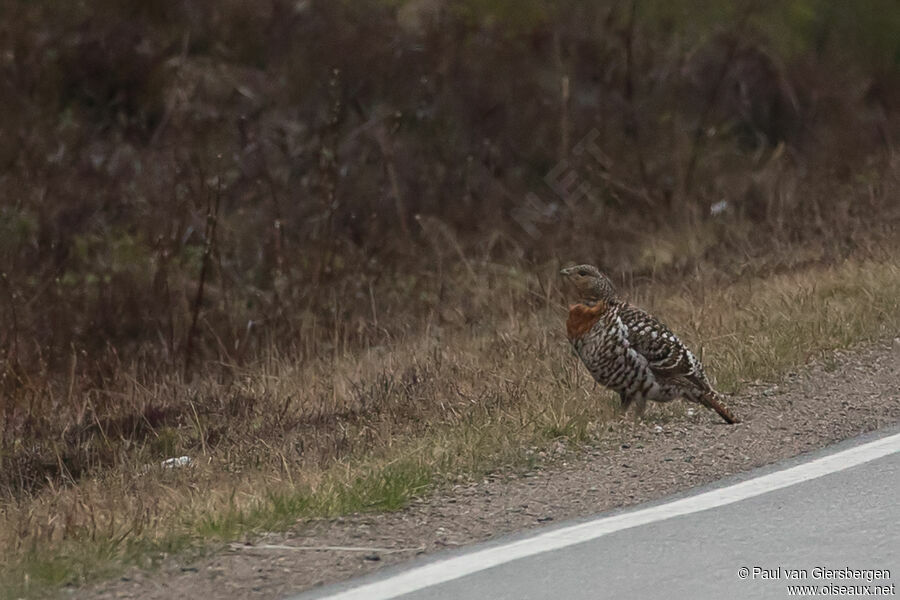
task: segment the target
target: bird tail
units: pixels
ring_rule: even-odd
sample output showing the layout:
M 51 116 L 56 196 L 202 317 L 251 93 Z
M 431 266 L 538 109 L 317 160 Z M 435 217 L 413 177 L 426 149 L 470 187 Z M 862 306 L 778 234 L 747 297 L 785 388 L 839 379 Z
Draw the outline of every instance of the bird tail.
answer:
M 711 392 L 704 395 L 702 402 L 707 406 L 717 412 L 728 424 L 735 424 L 741 421 L 722 403 L 721 398 L 716 392 Z

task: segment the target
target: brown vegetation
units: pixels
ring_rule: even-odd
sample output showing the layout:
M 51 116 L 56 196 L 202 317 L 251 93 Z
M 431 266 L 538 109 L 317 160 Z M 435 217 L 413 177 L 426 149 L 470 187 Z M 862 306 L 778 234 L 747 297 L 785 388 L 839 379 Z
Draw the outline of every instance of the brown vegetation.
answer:
M 0 488 L 5 509 L 0 537 L 10 570 L 23 557 L 70 557 L 36 579 L 66 582 L 97 571 L 90 563 L 71 566 L 72 545 L 104 540 L 102 556 L 122 556 L 128 544 L 174 544 L 172 535 L 239 531 L 250 506 L 284 517 L 399 504 L 441 472 L 460 473 L 518 454 L 521 444 L 558 435 L 581 437 L 615 412 L 585 382 L 557 344 L 563 335 L 554 273 L 562 261 L 594 261 L 626 290 L 706 348 L 712 371 L 726 390 L 824 350 L 896 329 L 898 189 L 898 10 L 890 0 L 848 5 L 812 0 L 737 3 L 614 3 L 464 0 L 459 2 L 230 1 L 213 3 L 105 1 L 91 4 L 14 1 L 0 22 Z M 184 454 L 195 458 L 191 471 L 159 470 L 159 461 Z

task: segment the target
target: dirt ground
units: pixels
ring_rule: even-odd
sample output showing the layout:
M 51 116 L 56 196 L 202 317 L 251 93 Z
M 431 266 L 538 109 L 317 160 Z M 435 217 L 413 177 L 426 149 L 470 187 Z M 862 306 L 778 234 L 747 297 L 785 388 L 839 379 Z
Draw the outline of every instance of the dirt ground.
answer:
M 733 409 L 744 421 L 735 427 L 722 424 L 714 413 L 698 408 L 672 420 L 649 408 L 646 421 L 635 425 L 629 420 L 612 423 L 595 445 L 574 451 L 560 445 L 539 472 L 502 473 L 480 481 L 451 486 L 394 514 L 360 515 L 302 523 L 290 532 L 265 535 L 190 564 L 174 558 L 154 573 L 134 569 L 118 579 L 75 592 L 77 597 L 92 600 L 194 598 L 273 599 L 356 576 L 427 553 L 480 541 L 499 535 L 647 501 L 900 422 L 900 340 L 896 339 L 841 353 L 789 375 L 783 382 L 751 385 L 742 395 L 729 399 Z

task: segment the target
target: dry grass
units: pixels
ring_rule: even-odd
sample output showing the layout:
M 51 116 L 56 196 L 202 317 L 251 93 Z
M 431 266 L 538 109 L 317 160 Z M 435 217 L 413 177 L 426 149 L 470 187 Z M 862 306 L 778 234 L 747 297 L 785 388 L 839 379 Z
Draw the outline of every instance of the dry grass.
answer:
M 147 436 L 105 440 L 115 458 L 68 485 L 48 485 L 25 496 L 5 499 L 0 534 L 4 591 L 13 597 L 108 574 L 123 564 L 149 565 L 169 553 L 266 530 L 288 527 L 298 519 L 361 511 L 395 509 L 444 481 L 493 469 L 533 463 L 550 444 L 583 444 L 602 434 L 601 424 L 617 416 L 617 402 L 596 387 L 568 350 L 560 325 L 564 315 L 549 265 L 540 276 L 483 264 L 473 271 L 461 267 L 455 281 L 485 295 L 472 294 L 471 302 L 482 303 L 493 326 L 432 326 L 424 333 L 383 346 L 298 365 L 287 356 L 273 356 L 256 366 L 237 371 L 228 379 L 209 378 L 191 385 L 173 378 L 147 388 L 132 380 L 131 402 L 150 405 L 167 396 L 203 408 L 147 429 Z M 773 378 L 821 353 L 900 331 L 900 269 L 893 260 L 848 261 L 836 266 L 815 266 L 718 287 L 703 273 L 678 286 L 650 283 L 627 290 L 634 301 L 655 311 L 702 351 L 722 390 L 736 392 L 745 381 Z M 156 466 L 161 447 L 170 455 L 191 454 L 194 466 L 167 470 Z M 651 416 L 675 417 L 681 407 L 652 408 Z
M 656 311 L 704 351 L 724 390 L 737 390 L 746 379 L 771 376 L 820 352 L 897 329 L 898 276 L 882 240 L 896 240 L 900 183 L 896 10 L 890 0 L 837 6 L 822 0 L 677 7 L 665 2 L 576 2 L 563 11 L 540 2 L 464 2 L 431 25 L 409 21 L 416 0 L 167 2 L 108 1 L 98 6 L 37 0 L 12 3 L 0 24 L 0 227 L 0 567 L 5 594 L 30 594 L 263 528 L 287 527 L 298 518 L 392 508 L 450 478 L 534 460 L 555 440 L 589 441 L 616 412 L 615 402 L 595 388 L 565 345 L 556 275 L 560 260 L 599 261 L 638 303 Z M 190 468 L 162 469 L 164 458 L 191 455 Z M 654 413 L 677 418 L 677 406 Z

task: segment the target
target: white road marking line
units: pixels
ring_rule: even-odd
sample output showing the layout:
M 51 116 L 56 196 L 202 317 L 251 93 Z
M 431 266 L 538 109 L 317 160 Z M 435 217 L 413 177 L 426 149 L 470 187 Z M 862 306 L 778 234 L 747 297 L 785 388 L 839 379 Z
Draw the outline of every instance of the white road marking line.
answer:
M 589 541 L 614 532 L 730 504 L 847 469 L 900 451 L 900 434 L 895 434 L 789 468 L 731 485 L 667 503 L 618 515 L 603 518 L 551 531 L 504 545 L 492 547 L 414 568 L 380 580 L 328 596 L 322 600 L 386 600 L 473 574 L 508 562 Z

